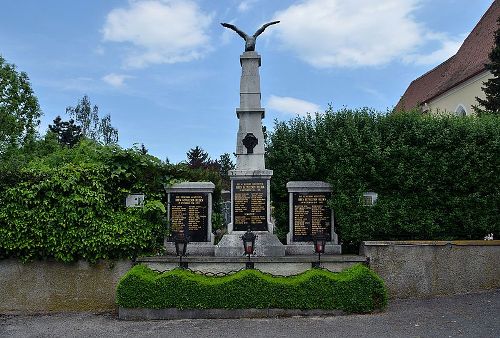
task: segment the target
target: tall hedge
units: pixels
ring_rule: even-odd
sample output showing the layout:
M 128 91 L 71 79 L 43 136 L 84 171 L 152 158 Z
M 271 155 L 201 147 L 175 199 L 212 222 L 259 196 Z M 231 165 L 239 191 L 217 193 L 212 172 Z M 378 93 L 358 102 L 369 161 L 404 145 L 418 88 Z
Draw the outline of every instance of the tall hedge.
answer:
M 431 239 L 481 239 L 488 233 L 500 234 L 499 204 L 500 198 L 500 117 L 458 117 L 448 116 L 434 117 L 413 113 L 382 115 L 368 109 L 351 110 L 345 109 L 336 112 L 330 110 L 315 117 L 299 117 L 287 122 L 276 122 L 274 130 L 269 136 L 267 154 L 267 166 L 275 171 L 271 183 L 271 192 L 278 232 L 282 239 L 288 230 L 288 202 L 286 182 L 298 180 L 320 180 L 329 182 L 334 190 L 330 204 L 334 209 L 336 226 L 342 242 L 355 245 L 364 240 Z M 361 195 L 367 191 L 378 192 L 378 201 L 374 207 L 363 206 Z
M 63 148 L 47 156 L 32 160 L 18 168 L 14 181 L 3 187 L 0 196 L 0 258 L 17 257 L 23 260 L 42 258 L 52 258 L 64 262 L 68 262 L 83 259 L 93 262 L 99 259 L 134 257 L 140 254 L 160 250 L 165 232 L 164 208 L 159 199 L 159 192 L 154 188 L 159 164 L 150 158 L 141 157 L 132 150 L 123 150 L 117 147 L 105 147 L 85 142 L 73 149 Z M 125 197 L 129 192 L 147 192 L 148 198 L 145 208 L 125 208 Z M 143 170 L 145 174 L 140 177 L 134 176 Z
M 22 148 L 0 159 L 0 258 L 16 257 L 25 260 L 52 258 L 65 262 L 83 259 L 91 262 L 101 259 L 132 258 L 137 256 L 158 253 L 163 250 L 163 239 L 168 234 L 165 210 L 166 200 L 163 184 L 176 180 L 199 181 L 211 181 L 215 183 L 214 204 L 220 199 L 221 178 L 216 170 L 192 170 L 185 164 L 171 165 L 144 153 L 139 149 L 123 149 L 117 146 L 105 146 L 86 140 L 71 148 L 59 146 L 49 135 L 31 148 Z M 145 193 L 146 203 L 144 208 L 125 208 L 125 197 L 131 193 Z

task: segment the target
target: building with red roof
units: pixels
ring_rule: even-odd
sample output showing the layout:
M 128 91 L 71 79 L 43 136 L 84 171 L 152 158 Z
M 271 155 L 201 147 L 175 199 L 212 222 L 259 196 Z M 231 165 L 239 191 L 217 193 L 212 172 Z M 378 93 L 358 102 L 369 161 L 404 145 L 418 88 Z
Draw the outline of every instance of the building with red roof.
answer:
M 484 82 L 493 77 L 484 65 L 489 62 L 489 54 L 494 46 L 494 35 L 497 28 L 497 21 L 500 16 L 500 0 L 495 0 L 466 39 L 455 55 L 433 69 L 411 82 L 409 86 L 395 107 L 396 111 L 410 110 L 415 108 L 420 109 L 424 112 L 436 113 L 443 112 L 449 112 L 461 115 L 468 115 L 473 113 L 472 105 L 477 105 L 476 97 L 485 98 L 484 93 L 481 88 Z

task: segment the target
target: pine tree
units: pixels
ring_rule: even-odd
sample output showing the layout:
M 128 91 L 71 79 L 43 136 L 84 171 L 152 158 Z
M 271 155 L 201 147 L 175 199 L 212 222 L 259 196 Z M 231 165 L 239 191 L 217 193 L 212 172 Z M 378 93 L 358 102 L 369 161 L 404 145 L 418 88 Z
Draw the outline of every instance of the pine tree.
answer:
M 205 168 L 210 165 L 210 161 L 208 153 L 204 151 L 201 147 L 196 146 L 196 147 L 191 149 L 187 152 L 188 166 L 194 169 L 197 168 Z
M 490 63 L 485 64 L 485 68 L 493 74 L 493 78 L 490 79 L 483 83 L 484 87 L 482 89 L 486 97 L 483 99 L 476 97 L 476 99 L 479 105 L 473 106 L 474 111 L 476 112 L 478 116 L 489 114 L 500 115 L 500 26 L 495 33 L 495 45 L 489 55 Z M 496 24 L 500 25 L 500 19 L 499 17 Z
M 53 125 L 49 125 L 49 130 L 57 135 L 58 142 L 62 145 L 69 146 L 67 147 L 72 147 L 77 144 L 83 135 L 82 130 L 80 126 L 76 125 L 73 119 L 71 119 L 67 122 L 62 120 L 60 116 L 53 120 Z

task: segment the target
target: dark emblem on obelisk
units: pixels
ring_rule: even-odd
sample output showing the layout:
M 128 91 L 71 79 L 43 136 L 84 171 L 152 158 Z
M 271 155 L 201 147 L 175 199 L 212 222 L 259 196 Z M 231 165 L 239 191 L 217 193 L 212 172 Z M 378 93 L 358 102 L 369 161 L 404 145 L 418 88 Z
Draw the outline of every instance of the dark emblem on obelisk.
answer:
M 264 31 L 268 26 L 276 24 L 280 22 L 281 21 L 274 21 L 265 24 L 260 28 L 251 36 L 247 34 L 239 29 L 234 25 L 227 23 L 221 23 L 221 25 L 225 27 L 233 30 L 242 37 L 245 41 L 245 51 L 255 51 L 256 38 L 261 34 L 264 32 Z
M 253 133 L 247 133 L 245 137 L 242 141 L 243 145 L 245 146 L 247 150 L 247 154 L 253 154 L 253 150 L 256 145 L 258 144 L 258 140 L 254 135 Z

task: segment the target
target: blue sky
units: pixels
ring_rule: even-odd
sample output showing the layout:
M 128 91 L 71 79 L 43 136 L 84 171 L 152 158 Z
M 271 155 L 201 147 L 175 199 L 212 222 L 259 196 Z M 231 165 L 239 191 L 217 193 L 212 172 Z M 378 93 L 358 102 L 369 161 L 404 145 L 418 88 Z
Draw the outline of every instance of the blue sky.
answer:
M 277 19 L 283 22 L 269 28 L 258 39 L 256 49 L 262 57 L 261 77 L 262 103 L 266 111 L 265 125 L 272 129 L 275 119 L 286 120 L 307 112 L 323 111 L 331 103 L 335 109 L 345 106 L 350 108 L 369 107 L 384 111 L 394 106 L 411 81 L 453 55 L 490 5 L 492 0 L 263 0 L 146 0 L 142 1 L 94 0 L 8 0 L 2 2 L 0 14 L 0 54 L 10 63 L 17 64 L 18 70 L 27 72 L 44 114 L 39 132 L 45 133 L 47 126 L 58 114 L 66 118 L 65 109 L 87 94 L 93 104 L 98 104 L 101 115 L 110 113 L 114 127 L 118 127 L 121 147 L 130 147 L 135 143 L 144 143 L 152 155 L 175 162 L 185 160 L 185 154 L 191 147 L 202 146 L 214 159 L 224 152 L 234 153 L 238 123 L 235 112 L 239 102 L 240 55 L 243 51 L 243 40 L 233 32 L 220 26 L 219 22 L 231 22 L 251 35 L 263 23 Z

